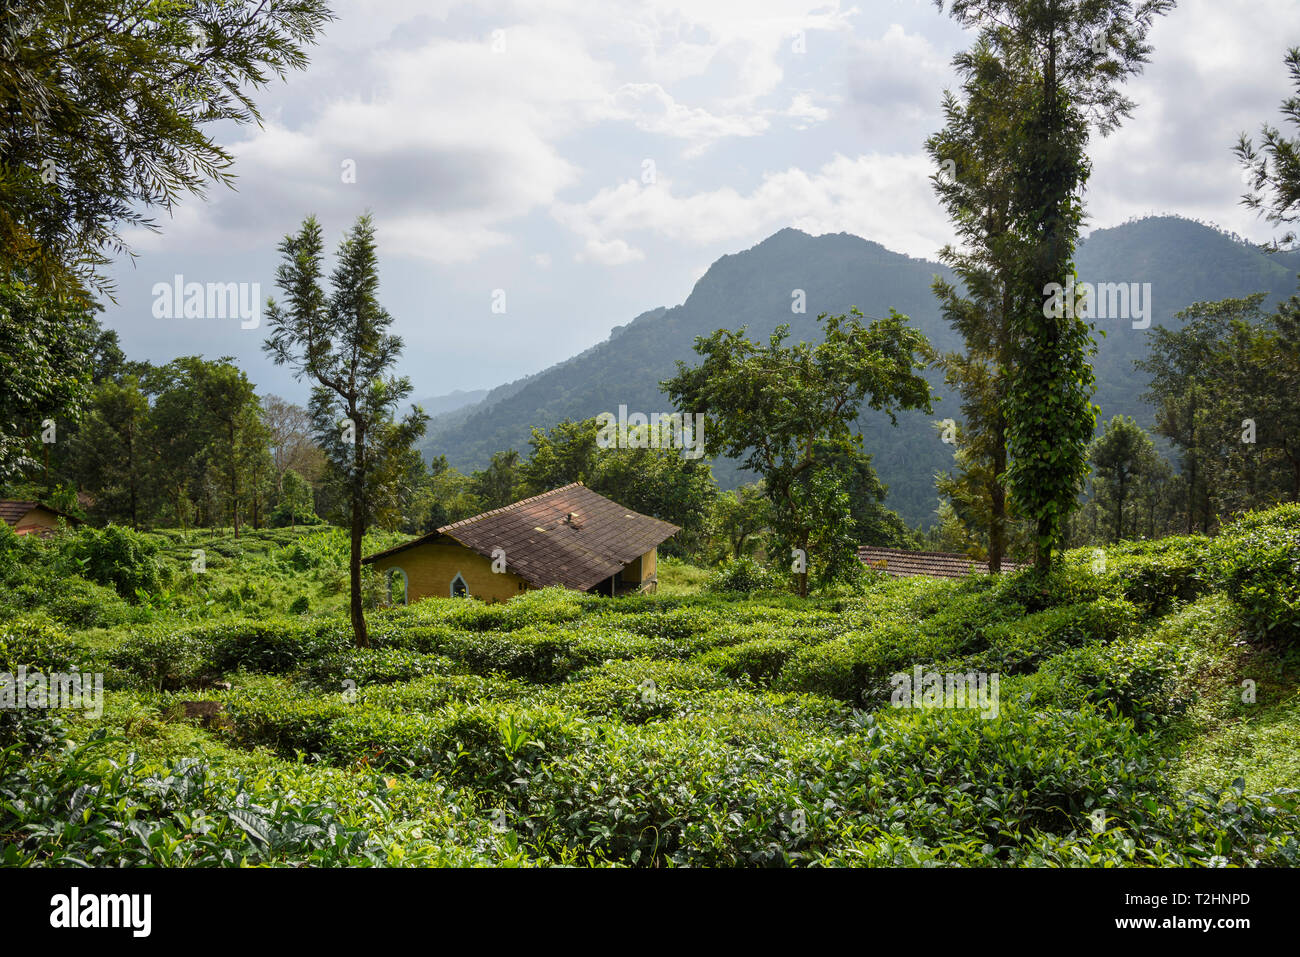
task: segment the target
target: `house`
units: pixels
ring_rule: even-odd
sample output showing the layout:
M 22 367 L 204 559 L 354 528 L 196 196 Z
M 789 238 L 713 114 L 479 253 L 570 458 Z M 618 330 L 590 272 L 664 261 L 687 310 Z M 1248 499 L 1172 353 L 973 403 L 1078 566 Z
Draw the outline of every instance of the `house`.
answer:
M 507 600 L 527 590 L 557 585 L 580 591 L 612 595 L 655 589 L 657 547 L 680 529 L 676 526 L 631 510 L 586 488 L 582 483 L 575 483 L 444 526 L 412 541 L 363 558 L 398 585 L 399 601 L 414 601 L 430 596 L 477 597 L 489 602 Z
M 0 500 L 0 516 L 18 535 L 33 534 L 48 536 L 58 531 L 60 518 L 70 525 L 84 524 L 80 519 L 47 505 L 34 501 Z
M 973 571 L 980 574 L 990 573 L 987 562 L 978 561 L 965 554 L 940 552 L 907 551 L 898 549 L 868 546 L 859 546 L 858 557 L 868 568 L 883 571 L 894 577 L 925 576 L 943 578 L 961 578 Z M 1001 566 L 1002 573 L 1018 571 L 1023 566 L 1004 560 Z

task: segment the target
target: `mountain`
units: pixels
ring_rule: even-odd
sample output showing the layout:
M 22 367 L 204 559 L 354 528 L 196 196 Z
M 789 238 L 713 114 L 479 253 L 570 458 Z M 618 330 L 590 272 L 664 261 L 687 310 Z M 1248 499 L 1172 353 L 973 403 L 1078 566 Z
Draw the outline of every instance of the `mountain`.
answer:
M 657 384 L 674 373 L 676 359 L 694 363 L 693 339 L 723 327 L 747 326 L 751 338 L 766 338 L 778 324 L 789 323 L 792 341 L 819 337 L 818 313 L 841 313 L 856 305 L 869 317 L 886 315 L 891 307 L 904 314 L 941 350 L 960 349 L 960 340 L 941 318 L 930 286 L 935 276 L 953 277 L 941 264 L 892 252 L 878 243 L 843 233 L 814 237 L 787 227 L 746 251 L 721 257 L 696 284 L 683 304 L 653 309 L 612 330 L 608 339 L 548 369 L 492 390 L 482 399 L 432 420 L 422 451 L 428 456 L 443 454 L 462 472 L 484 467 L 493 452 L 512 447 L 526 454 L 530 427 L 547 428 L 567 417 L 579 420 L 626 405 L 631 412 L 672 411 Z M 1271 254 L 1212 227 L 1176 217 L 1156 217 L 1093 232 L 1080 246 L 1075 257 L 1081 282 L 1150 283 L 1151 325 L 1171 324 L 1174 313 L 1193 302 L 1265 291 L 1273 302 L 1294 294 L 1300 255 Z M 934 473 L 951 466 L 952 447 L 941 442 L 932 421 L 961 415 L 956 398 L 933 372 L 929 377 L 939 398 L 933 415 L 900 413 L 896 429 L 884 415 L 869 413 L 861 419 L 865 448 L 890 491 L 888 503 L 912 525 L 931 522 L 937 502 L 933 486 Z M 1103 420 L 1123 412 L 1150 426 L 1152 414 L 1140 398 L 1147 384 L 1131 363 L 1146 354 L 1146 333 L 1127 320 L 1097 320 L 1102 331 L 1094 363 Z M 725 488 L 750 479 L 732 461 L 714 464 L 714 473 Z M 805 291 L 806 313 L 791 313 L 793 290 Z
M 431 418 L 441 416 L 478 403 L 488 396 L 490 390 L 480 389 L 478 390 L 456 390 L 448 394 L 416 400 L 411 404 L 420 406 Z
M 1255 292 L 1267 292 L 1270 306 L 1296 293 L 1300 251 L 1271 255 L 1238 238 L 1191 220 L 1174 217 L 1147 218 L 1090 234 L 1076 250 L 1076 269 L 1082 282 L 1151 282 L 1151 326 L 1175 327 L 1174 314 L 1195 302 L 1245 296 Z M 1154 422 L 1150 407 L 1139 398 L 1148 386 L 1146 376 L 1134 369 L 1133 362 L 1147 355 L 1147 333 L 1124 320 L 1098 320 L 1094 324 L 1107 335 L 1099 337 L 1093 364 L 1098 386 L 1094 401 L 1101 407 L 1104 421 L 1116 414 L 1130 415 L 1149 430 Z

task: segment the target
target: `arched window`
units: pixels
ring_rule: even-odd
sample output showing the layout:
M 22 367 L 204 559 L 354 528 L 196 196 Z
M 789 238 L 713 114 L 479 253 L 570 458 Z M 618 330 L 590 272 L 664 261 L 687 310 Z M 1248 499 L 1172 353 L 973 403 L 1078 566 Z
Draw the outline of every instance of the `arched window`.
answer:
M 460 573 L 458 572 L 452 580 L 450 587 L 450 597 L 469 597 L 469 590 L 467 584 Z
M 394 605 L 406 605 L 408 601 L 409 578 L 402 568 L 394 566 L 387 570 L 389 602 Z

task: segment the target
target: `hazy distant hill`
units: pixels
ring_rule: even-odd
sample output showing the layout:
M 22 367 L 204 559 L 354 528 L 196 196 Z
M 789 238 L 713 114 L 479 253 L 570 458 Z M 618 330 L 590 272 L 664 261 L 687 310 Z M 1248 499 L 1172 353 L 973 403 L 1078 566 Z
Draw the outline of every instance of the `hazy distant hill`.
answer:
M 891 307 L 906 315 L 940 349 L 959 348 L 959 340 L 941 319 L 930 287 L 935 274 L 951 275 L 942 265 L 889 251 L 877 243 L 846 234 L 814 236 L 786 228 L 748 250 L 718 259 L 679 306 L 651 310 L 612 330 L 609 339 L 539 373 L 493 390 L 479 401 L 433 419 L 424 447 L 426 455 L 444 454 L 462 471 L 483 467 L 493 452 L 511 447 L 526 453 L 530 426 L 548 427 L 567 417 L 580 419 L 627 405 L 630 411 L 670 411 L 657 383 L 674 372 L 676 359 L 694 362 L 693 340 L 720 327 L 748 326 L 751 337 L 766 337 L 778 323 L 790 323 L 792 340 L 815 338 L 818 312 L 841 313 L 856 305 L 868 316 L 886 315 Z M 1077 259 L 1081 281 L 1152 283 L 1152 326 L 1170 322 L 1173 314 L 1192 302 L 1264 291 L 1277 300 L 1295 293 L 1300 254 L 1270 255 L 1206 225 L 1164 216 L 1097 231 L 1080 246 Z M 960 415 L 955 399 L 940 387 L 934 415 L 902 414 L 895 429 L 884 416 L 868 415 L 862 421 L 865 446 L 890 491 L 889 502 L 911 524 L 930 521 L 935 505 L 933 473 L 950 465 L 952 448 L 940 442 L 930 422 Z M 1139 399 L 1146 385 L 1131 363 L 1145 353 L 1145 333 L 1125 321 L 1107 321 L 1095 364 L 1099 382 L 1097 400 L 1105 418 L 1122 411 L 1150 425 L 1150 415 Z M 713 470 L 724 487 L 745 479 L 734 463 L 718 462 Z M 792 290 L 806 292 L 807 313 L 791 313 Z
M 419 405 L 431 417 L 440 416 L 477 403 L 484 399 L 489 393 L 488 389 L 470 390 L 456 390 L 448 394 L 415 400 L 411 405 Z

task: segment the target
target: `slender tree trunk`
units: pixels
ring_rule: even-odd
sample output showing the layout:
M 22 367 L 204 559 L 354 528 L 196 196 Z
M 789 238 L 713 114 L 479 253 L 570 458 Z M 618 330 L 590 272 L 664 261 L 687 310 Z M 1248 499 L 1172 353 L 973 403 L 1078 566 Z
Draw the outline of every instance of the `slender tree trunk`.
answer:
M 803 557 L 803 569 L 799 574 L 799 596 L 806 599 L 808 595 L 808 548 L 809 534 L 806 530 L 801 532 L 800 541 L 800 550 Z
M 1122 476 L 1117 482 L 1116 505 L 1115 543 L 1123 540 L 1123 509 L 1125 498 L 1125 484 Z
M 1192 534 L 1195 526 L 1195 515 L 1196 487 L 1198 476 L 1198 454 L 1196 444 L 1196 435 L 1195 422 L 1197 409 L 1194 390 L 1189 397 L 1189 469 L 1187 498 L 1186 534 Z
M 352 411 L 350 416 L 355 424 L 354 469 L 351 486 L 350 567 L 350 612 L 356 646 L 365 649 L 370 646 L 362 599 L 361 565 L 364 531 L 364 436 L 356 412 Z
M 1006 548 L 1007 526 L 1006 490 L 1000 479 L 1006 468 L 1005 425 L 999 416 L 998 433 L 995 442 L 993 469 L 993 479 L 990 486 L 990 534 L 989 569 L 991 574 L 1000 574 Z
M 128 470 L 130 477 L 130 508 L 132 529 L 138 531 L 138 480 L 134 451 L 134 441 L 128 437 L 127 447 L 128 463 Z
M 237 540 L 240 536 L 238 489 L 238 468 L 235 425 L 232 419 L 229 431 L 229 439 L 230 445 L 229 452 L 231 465 L 230 472 L 230 484 L 232 523 L 234 536 Z

